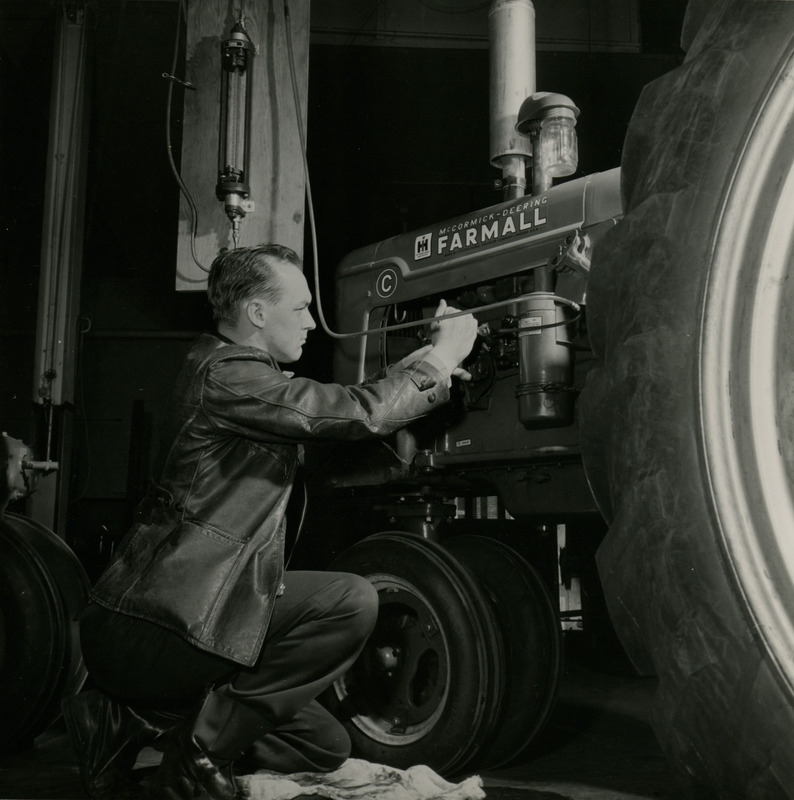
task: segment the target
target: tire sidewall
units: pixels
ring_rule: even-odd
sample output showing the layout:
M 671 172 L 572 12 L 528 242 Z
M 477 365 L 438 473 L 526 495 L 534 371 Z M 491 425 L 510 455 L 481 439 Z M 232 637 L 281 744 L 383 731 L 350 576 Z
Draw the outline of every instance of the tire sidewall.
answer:
M 794 752 L 794 716 L 790 686 L 759 634 L 729 554 L 710 478 L 716 466 L 704 441 L 704 376 L 713 366 L 703 360 L 703 339 L 708 321 L 720 313 L 713 301 L 715 282 L 721 281 L 720 242 L 736 176 L 764 103 L 791 54 L 793 3 L 725 3 L 704 24 L 683 67 L 646 88 L 631 123 L 624 152 L 623 181 L 626 217 L 596 250 L 588 293 L 589 324 L 597 361 L 581 399 L 584 458 L 595 497 L 612 526 L 597 556 L 611 614 L 630 657 L 641 671 L 660 675 L 654 724 L 666 754 L 699 784 L 698 797 L 776 798 L 793 796 L 794 780 L 787 753 Z M 752 210 L 763 228 L 764 208 Z M 770 176 L 769 196 L 775 195 L 774 176 Z

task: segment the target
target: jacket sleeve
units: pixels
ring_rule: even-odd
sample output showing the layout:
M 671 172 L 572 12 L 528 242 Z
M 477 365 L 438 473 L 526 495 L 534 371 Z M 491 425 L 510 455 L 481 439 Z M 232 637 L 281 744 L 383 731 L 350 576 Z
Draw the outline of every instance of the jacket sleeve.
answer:
M 356 386 L 322 383 L 303 378 L 290 378 L 262 361 L 238 357 L 216 361 L 207 371 L 201 401 L 202 409 L 213 426 L 222 431 L 263 441 L 288 441 L 356 439 L 389 434 L 447 402 L 449 398 L 448 380 L 444 370 L 438 368 L 432 359 L 392 369 L 386 376 L 376 381 Z
M 419 361 L 424 361 L 426 365 L 434 367 L 439 373 L 439 380 L 444 381 L 447 387 L 451 387 L 451 379 L 449 369 L 440 358 L 431 351 L 428 351 L 421 357 L 417 359 L 416 354 L 410 354 L 397 363 L 388 366 L 374 374 L 365 378 L 363 384 L 373 383 L 382 378 L 391 375 L 396 371 L 402 369 L 408 369 Z

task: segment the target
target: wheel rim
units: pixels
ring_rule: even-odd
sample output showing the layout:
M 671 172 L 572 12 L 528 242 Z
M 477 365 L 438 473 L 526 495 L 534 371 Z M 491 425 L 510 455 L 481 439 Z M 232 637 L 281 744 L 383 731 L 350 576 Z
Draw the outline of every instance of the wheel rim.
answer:
M 794 346 L 789 337 L 794 327 L 794 290 L 789 279 L 794 256 L 794 159 L 789 127 L 794 119 L 794 97 L 789 90 L 794 68 L 790 59 L 765 100 L 740 161 L 720 219 L 706 294 L 700 358 L 702 440 L 714 508 L 724 548 L 738 590 L 745 598 L 755 627 L 790 691 L 794 691 L 794 617 L 790 614 L 794 604 L 794 498 Z
M 367 576 L 379 592 L 380 608 L 378 622 L 362 657 L 348 674 L 334 686 L 340 701 L 354 694 L 372 711 L 352 717 L 352 723 L 373 740 L 390 746 L 409 744 L 425 736 L 438 720 L 448 695 L 449 673 L 448 644 L 443 628 L 431 605 L 419 590 L 408 582 L 391 575 L 375 574 Z

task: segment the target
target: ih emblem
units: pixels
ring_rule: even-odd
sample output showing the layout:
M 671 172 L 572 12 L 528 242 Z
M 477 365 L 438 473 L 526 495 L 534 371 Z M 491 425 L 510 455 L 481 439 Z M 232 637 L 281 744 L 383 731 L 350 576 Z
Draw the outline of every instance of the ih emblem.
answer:
M 431 253 L 431 247 L 432 233 L 427 233 L 416 237 L 415 242 L 415 252 L 414 259 L 418 260 L 430 257 Z

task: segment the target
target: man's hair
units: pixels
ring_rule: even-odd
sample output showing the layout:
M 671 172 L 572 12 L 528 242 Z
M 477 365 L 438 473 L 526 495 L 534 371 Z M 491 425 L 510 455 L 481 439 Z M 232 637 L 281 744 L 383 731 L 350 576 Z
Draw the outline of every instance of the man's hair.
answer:
M 276 278 L 274 267 L 280 262 L 287 262 L 300 267 L 301 261 L 296 252 L 288 247 L 271 243 L 227 250 L 215 258 L 212 264 L 208 278 L 207 295 L 213 311 L 213 316 L 217 323 L 223 323 L 236 328 L 238 321 L 240 303 L 255 296 L 262 296 L 275 303 L 280 297 L 281 288 Z

